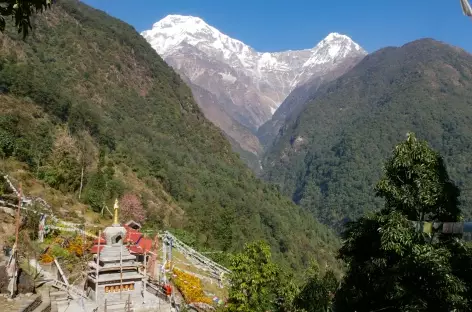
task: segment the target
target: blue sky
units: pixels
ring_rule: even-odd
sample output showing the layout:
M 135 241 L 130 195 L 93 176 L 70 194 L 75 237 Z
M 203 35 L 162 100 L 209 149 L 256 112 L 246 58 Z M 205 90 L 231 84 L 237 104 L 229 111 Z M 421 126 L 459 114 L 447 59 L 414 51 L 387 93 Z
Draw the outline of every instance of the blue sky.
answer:
M 458 46 L 472 52 L 472 20 L 462 14 L 460 0 L 324 0 L 320 1 L 308 0 L 131 0 L 82 0 L 86 3 L 104 11 L 132 25 L 139 31 L 150 29 L 153 23 L 169 14 L 177 14 L 198 16 L 224 33 L 242 41 L 259 51 L 277 51 L 312 47 L 330 32 L 339 32 L 349 36 L 370 52 L 386 46 L 397 46 L 419 38 L 429 37 Z

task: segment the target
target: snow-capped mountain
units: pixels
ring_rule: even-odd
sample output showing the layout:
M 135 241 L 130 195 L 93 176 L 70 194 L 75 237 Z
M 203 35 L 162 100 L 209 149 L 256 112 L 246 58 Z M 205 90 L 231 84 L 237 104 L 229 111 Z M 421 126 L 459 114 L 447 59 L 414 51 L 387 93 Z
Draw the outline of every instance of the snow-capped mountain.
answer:
M 293 89 L 313 78 L 314 75 L 321 75 L 333 69 L 346 58 L 366 54 L 364 50 L 347 36 L 333 32 L 311 49 L 270 53 L 259 52 L 240 41 L 227 36 L 198 17 L 175 15 L 169 15 L 153 25 L 152 29 L 142 32 L 143 36 L 162 57 L 170 65 L 178 72 L 186 76 L 194 84 L 212 93 L 218 100 L 218 104 L 235 120 L 255 133 L 258 127 L 271 118 L 275 111 Z

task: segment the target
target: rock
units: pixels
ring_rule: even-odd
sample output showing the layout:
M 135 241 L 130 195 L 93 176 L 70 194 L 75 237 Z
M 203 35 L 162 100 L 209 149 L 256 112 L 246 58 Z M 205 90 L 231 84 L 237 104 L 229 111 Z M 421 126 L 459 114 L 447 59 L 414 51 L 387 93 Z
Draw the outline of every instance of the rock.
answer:
M 29 297 L 30 297 L 34 294 L 32 293 L 27 293 L 25 294 L 24 295 L 24 296 Z

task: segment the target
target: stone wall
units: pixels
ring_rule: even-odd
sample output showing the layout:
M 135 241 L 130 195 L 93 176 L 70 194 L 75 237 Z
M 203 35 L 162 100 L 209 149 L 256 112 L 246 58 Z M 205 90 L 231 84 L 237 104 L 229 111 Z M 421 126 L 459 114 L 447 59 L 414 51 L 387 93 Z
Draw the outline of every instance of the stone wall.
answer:
M 105 293 L 105 286 L 103 285 L 99 285 L 98 294 L 98 302 L 100 305 L 104 304 L 105 300 L 110 303 L 111 302 L 117 302 L 126 301 L 130 295 L 130 297 L 132 301 L 138 301 L 142 300 L 142 283 L 140 282 L 134 282 L 135 286 L 134 290 L 132 291 L 123 291 L 120 296 L 120 292 L 110 293 Z

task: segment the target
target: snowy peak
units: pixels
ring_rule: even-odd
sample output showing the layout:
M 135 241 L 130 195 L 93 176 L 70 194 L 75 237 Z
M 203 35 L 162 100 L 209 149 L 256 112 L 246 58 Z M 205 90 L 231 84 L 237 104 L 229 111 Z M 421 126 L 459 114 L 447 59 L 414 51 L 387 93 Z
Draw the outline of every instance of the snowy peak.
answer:
M 202 24 L 206 24 L 200 17 L 190 16 L 176 15 L 170 14 L 172 15 L 168 15 L 159 21 L 154 24 L 153 27 L 169 28 L 173 28 L 177 25 L 186 25 L 190 27 L 190 28 L 193 26 Z
M 351 40 L 352 42 L 351 38 L 345 35 L 337 33 L 338 32 L 332 32 L 322 41 L 327 41 L 327 42 L 339 39 L 344 40 Z
M 343 59 L 347 57 L 352 54 L 367 54 L 367 52 L 363 49 L 349 37 L 345 35 L 334 32 L 331 33 L 314 47 L 311 51 L 311 55 L 309 59 L 303 64 L 303 67 L 311 67 L 327 63 L 333 63 Z
M 242 42 L 228 36 L 198 17 L 178 15 L 169 15 L 154 24 L 151 30 L 144 31 L 142 34 L 158 53 L 165 58 L 178 52 L 185 44 L 195 47 L 212 58 L 227 63 L 233 67 L 240 68 L 244 70 L 252 71 L 253 75 L 260 77 L 264 72 L 273 70 L 285 72 L 295 70 L 298 77 L 306 68 L 328 63 L 334 63 L 340 59 L 347 57 L 351 53 L 367 54 L 360 46 L 347 36 L 335 32 L 331 33 L 313 48 L 304 50 L 271 53 L 267 52 L 258 52 Z M 293 86 L 298 83 L 293 81 L 289 84 Z
M 254 130 L 269 119 L 293 89 L 315 77 L 321 77 L 340 66 L 345 58 L 367 54 L 363 49 L 346 35 L 333 32 L 312 48 L 278 52 L 259 52 L 244 43 L 225 34 L 198 17 L 178 15 L 168 15 L 153 25 L 152 29 L 142 32 L 142 35 L 151 45 L 175 70 L 189 79 L 191 83 L 204 89 L 215 95 L 228 114 L 247 128 Z
M 362 52 L 366 53 L 366 51 L 364 50 L 348 36 L 334 32 L 333 32 L 323 39 L 314 49 L 318 49 L 325 46 L 329 46 L 333 49 L 331 55 L 333 58 L 335 55 L 343 57 L 347 56 L 347 53 L 353 51 Z M 335 47 L 340 49 L 336 51 Z M 342 47 L 345 50 L 341 50 Z M 340 56 L 339 52 L 342 52 Z
M 223 53 L 223 58 L 228 60 L 233 53 L 247 54 L 249 49 L 245 44 L 238 40 L 231 38 L 208 24 L 199 17 L 176 15 L 169 15 L 164 18 L 153 25 L 152 29 L 142 32 L 142 34 L 159 54 L 164 57 L 171 54 L 176 50 L 184 43 L 197 47 L 218 50 Z

